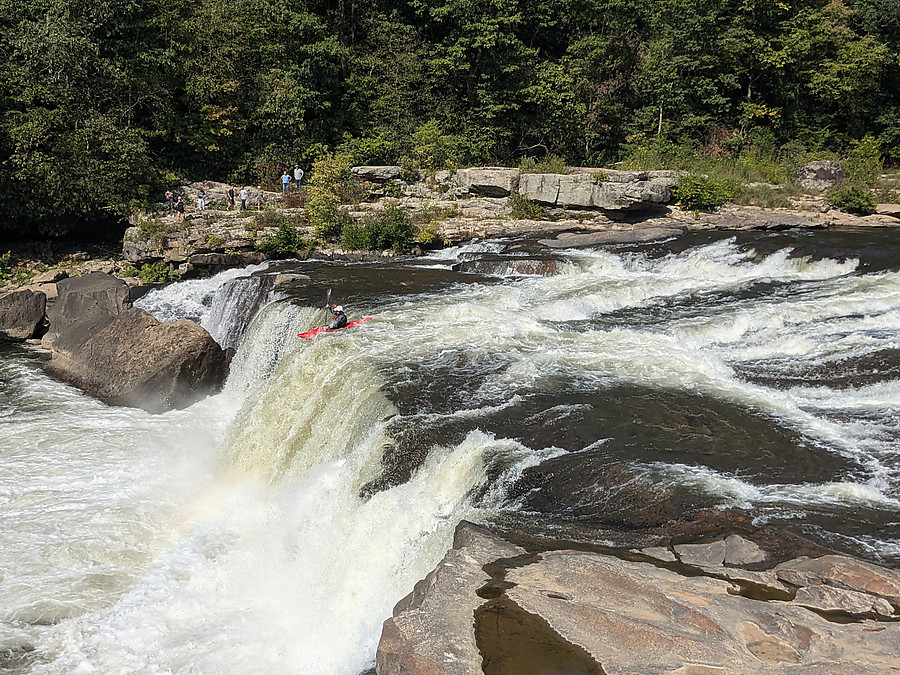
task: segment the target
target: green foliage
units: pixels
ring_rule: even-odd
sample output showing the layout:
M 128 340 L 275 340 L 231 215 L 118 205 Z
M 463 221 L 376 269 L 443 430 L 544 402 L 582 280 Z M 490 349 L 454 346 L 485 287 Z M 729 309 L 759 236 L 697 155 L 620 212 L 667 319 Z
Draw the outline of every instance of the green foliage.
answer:
M 0 255 L 0 282 L 5 283 L 9 279 L 14 267 L 12 254 L 9 250 L 5 253 Z
M 599 184 L 610 181 L 610 176 L 607 172 L 599 171 L 592 173 L 592 177 L 595 182 Z
M 292 256 L 304 251 L 309 251 L 312 247 L 312 243 L 302 237 L 294 224 L 286 218 L 282 218 L 275 233 L 266 237 L 256 245 L 257 250 L 270 254 L 282 256 Z
M 147 285 L 151 284 L 168 283 L 176 281 L 180 278 L 176 273 L 170 271 L 168 263 L 162 261 L 158 261 L 153 263 L 144 263 L 137 271 L 137 275 L 143 284 Z
M 602 167 L 621 159 L 623 168 L 688 170 L 735 183 L 788 183 L 805 152 L 844 158 L 850 180 L 870 184 L 881 162 L 900 163 L 900 29 L 896 20 L 900 0 L 805 0 L 722 2 L 607 0 L 378 1 L 346 3 L 311 2 L 274 6 L 261 0 L 109 0 L 99 5 L 70 0 L 0 0 L 0 53 L 5 84 L 0 101 L 0 231 L 58 234 L 93 223 L 120 220 L 136 204 L 155 202 L 174 179 L 219 179 L 277 189 L 280 171 L 297 163 L 310 170 L 308 208 L 319 237 L 336 238 L 345 219 L 336 207 L 363 199 L 358 182 L 348 181 L 342 169 L 358 163 L 401 164 L 410 172 L 521 161 L 522 171 L 566 172 L 565 164 Z
M 852 184 L 875 184 L 883 170 L 883 162 L 880 141 L 870 134 L 866 134 L 855 146 L 843 162 L 845 173 L 845 180 Z
M 152 241 L 158 245 L 162 245 L 166 238 L 179 230 L 179 225 L 173 222 L 162 219 L 158 219 L 142 218 L 135 225 L 138 229 L 138 236 L 145 241 Z
M 524 173 L 542 173 L 565 174 L 569 174 L 569 169 L 565 158 L 550 154 L 539 160 L 529 157 L 524 157 L 520 160 L 519 169 Z
M 541 220 L 545 217 L 544 209 L 540 205 L 533 201 L 516 193 L 512 193 L 508 199 L 507 209 L 511 217 L 518 219 Z
M 405 210 L 396 205 L 390 204 L 383 213 L 361 224 L 349 223 L 344 226 L 341 238 L 341 246 L 346 250 L 381 251 L 390 249 L 399 254 L 409 253 L 416 234 L 416 229 Z
M 875 212 L 876 206 L 876 201 L 875 197 L 870 190 L 862 186 L 854 185 L 845 185 L 829 191 L 826 195 L 827 201 L 834 207 L 846 212 L 861 215 L 869 215 Z
M 226 239 L 224 238 L 210 233 L 205 236 L 203 240 L 203 244 L 208 247 L 220 247 L 225 243 Z
M 690 210 L 708 211 L 727 202 L 733 198 L 735 190 L 727 181 L 700 174 L 691 174 L 680 177 L 676 186 L 673 190 L 673 195 L 681 206 Z

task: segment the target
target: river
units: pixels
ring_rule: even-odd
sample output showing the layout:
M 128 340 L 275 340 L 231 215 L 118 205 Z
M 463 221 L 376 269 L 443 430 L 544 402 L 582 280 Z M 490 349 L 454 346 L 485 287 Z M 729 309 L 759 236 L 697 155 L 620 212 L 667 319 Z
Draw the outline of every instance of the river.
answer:
M 538 543 L 628 548 L 663 543 L 693 522 L 727 530 L 731 521 L 797 535 L 822 546 L 898 567 L 900 558 L 900 246 L 894 232 L 704 233 L 651 244 L 545 253 L 527 241 L 489 241 L 386 263 L 282 262 L 178 284 L 145 296 L 137 303 L 163 320 L 187 316 L 204 324 L 221 344 L 238 348 L 224 391 L 184 410 L 155 415 L 131 408 L 110 408 L 44 375 L 42 353 L 6 346 L 0 353 L 0 669 L 15 673 L 361 673 L 372 667 L 382 623 L 398 600 L 441 559 L 463 517 Z M 323 322 L 325 289 L 355 317 L 373 315 L 372 322 L 306 342 L 295 335 Z M 274 291 L 262 279 L 286 270 L 311 277 L 295 290 Z M 517 262 L 536 260 L 556 275 L 517 275 Z

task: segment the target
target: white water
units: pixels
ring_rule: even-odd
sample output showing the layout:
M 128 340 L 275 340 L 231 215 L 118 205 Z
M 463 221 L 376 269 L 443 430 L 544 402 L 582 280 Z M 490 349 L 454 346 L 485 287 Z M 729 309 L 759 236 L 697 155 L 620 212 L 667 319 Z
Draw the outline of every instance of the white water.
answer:
M 735 377 L 734 364 L 783 358 L 814 364 L 899 345 L 900 277 L 895 271 L 856 277 L 854 262 L 793 260 L 783 252 L 760 259 L 724 242 L 653 260 L 636 254 L 577 252 L 567 274 L 395 299 L 378 309 L 376 320 L 358 329 L 306 343 L 292 337 L 321 319 L 316 311 L 277 301 L 264 307 L 245 335 L 225 391 L 186 410 L 154 416 L 133 409 L 109 408 L 41 375 L 37 365 L 22 358 L 0 361 L 0 381 L 11 398 L 0 417 L 0 647 L 23 655 L 20 670 L 37 673 L 185 672 L 200 673 L 358 673 L 372 662 L 383 619 L 444 554 L 459 519 L 486 517 L 492 509 L 510 509 L 501 489 L 525 467 L 560 452 L 474 432 L 453 447 L 435 449 L 409 482 L 361 500 L 360 488 L 378 474 L 388 421 L 398 412 L 384 393 L 386 377 L 407 364 L 462 350 L 476 362 L 507 362 L 456 415 L 476 417 L 515 403 L 521 395 L 570 387 L 591 391 L 613 381 L 700 393 L 755 409 L 840 453 L 860 458 L 869 473 L 859 482 L 756 486 L 738 477 L 686 465 L 647 466 L 649 473 L 720 496 L 726 505 L 804 510 L 812 505 L 857 505 L 900 512 L 896 450 L 897 382 L 843 390 L 798 387 L 776 391 Z M 228 324 L 228 304 L 209 301 L 231 274 L 191 286 L 177 285 L 146 301 L 146 306 L 175 317 L 195 313 L 207 325 L 225 326 L 218 337 L 225 343 L 245 327 Z M 710 302 L 706 311 L 652 316 L 652 308 L 675 297 L 718 294 L 728 299 Z M 625 307 L 648 312 L 644 324 L 585 329 L 581 323 Z M 803 291 L 740 299 L 735 293 L 751 284 L 773 280 L 802 284 Z M 500 457 L 507 472 L 475 506 L 470 494 Z M 864 545 L 888 554 L 898 543 L 871 536 Z M 503 313 L 504 321 L 490 321 L 488 307 Z M 868 414 L 844 419 L 832 412 Z

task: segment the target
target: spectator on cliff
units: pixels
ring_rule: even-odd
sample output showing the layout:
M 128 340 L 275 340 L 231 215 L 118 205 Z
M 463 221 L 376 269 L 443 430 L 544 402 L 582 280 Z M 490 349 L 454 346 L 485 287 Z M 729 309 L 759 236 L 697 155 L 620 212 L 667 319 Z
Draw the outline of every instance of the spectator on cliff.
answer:
M 240 193 L 241 206 L 240 211 L 247 210 L 247 204 L 248 192 L 246 187 L 242 186 Z
M 295 165 L 293 173 L 294 173 L 294 178 L 295 186 L 298 190 L 302 179 L 305 172 L 298 166 L 300 165 Z
M 264 195 L 261 184 L 257 189 L 258 189 L 256 200 L 256 207 L 259 212 L 262 208 L 264 200 Z
M 174 193 L 170 190 L 166 190 L 165 195 L 165 202 L 168 209 L 169 215 L 174 215 L 175 211 L 174 209 L 175 205 Z
M 205 191 L 202 187 L 197 190 L 197 197 L 198 211 L 202 211 L 205 210 L 206 204 L 206 195 Z
M 228 205 L 228 210 L 235 210 L 235 190 L 234 186 L 230 186 L 226 192 L 227 203 Z
M 287 170 L 285 169 L 281 178 L 282 188 L 282 194 L 286 193 L 289 189 L 291 178 Z
M 183 222 L 185 215 L 185 206 L 184 201 L 182 197 L 178 197 L 177 201 L 175 204 L 174 209 L 177 222 Z

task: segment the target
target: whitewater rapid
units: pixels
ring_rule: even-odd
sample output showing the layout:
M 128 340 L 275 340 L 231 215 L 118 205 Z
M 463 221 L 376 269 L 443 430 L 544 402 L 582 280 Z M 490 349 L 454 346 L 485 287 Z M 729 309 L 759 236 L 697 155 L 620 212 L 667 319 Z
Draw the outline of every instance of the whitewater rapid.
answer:
M 419 292 L 391 291 L 370 298 L 378 306 L 350 306 L 351 318 L 374 313 L 374 321 L 355 329 L 305 342 L 295 335 L 321 322 L 321 309 L 297 304 L 262 281 L 266 265 L 168 288 L 141 299 L 141 306 L 166 320 L 189 316 L 205 325 L 222 345 L 238 346 L 225 390 L 187 409 L 154 416 L 139 410 L 108 407 L 45 377 L 33 355 L 0 359 L 3 402 L 0 436 L 0 652 L 12 672 L 360 673 L 372 664 L 383 619 L 445 553 L 460 518 L 482 521 L 519 509 L 521 497 L 506 492 L 526 468 L 566 453 L 552 442 L 538 448 L 482 430 L 480 421 L 499 417 L 537 396 L 599 391 L 621 383 L 704 396 L 755 411 L 833 454 L 852 458 L 861 469 L 838 480 L 779 483 L 690 463 L 633 460 L 642 481 L 681 485 L 712 496 L 720 506 L 747 509 L 762 523 L 772 518 L 801 517 L 809 508 L 863 508 L 900 515 L 900 463 L 897 456 L 900 383 L 890 379 L 859 387 L 770 386 L 742 375 L 743 368 L 781 374 L 824 367 L 900 347 L 900 273 L 894 270 L 860 274 L 858 261 L 796 257 L 786 248 L 764 255 L 726 239 L 659 256 L 637 251 L 571 251 L 559 276 L 491 279 Z M 431 428 L 450 419 L 468 425 L 461 442 L 428 442 L 411 479 L 372 491 L 399 433 Z M 464 398 L 438 383 L 431 409 L 416 394 L 398 396 L 432 372 L 452 372 L 468 369 Z M 900 554 L 898 540 L 866 532 L 853 540 L 877 558 Z M 547 412 L 563 421 L 571 411 L 564 402 Z M 426 262 L 439 265 L 461 252 L 453 250 Z M 583 449 L 601 448 L 607 439 L 601 433 Z M 505 244 L 490 242 L 482 248 L 496 255 Z

